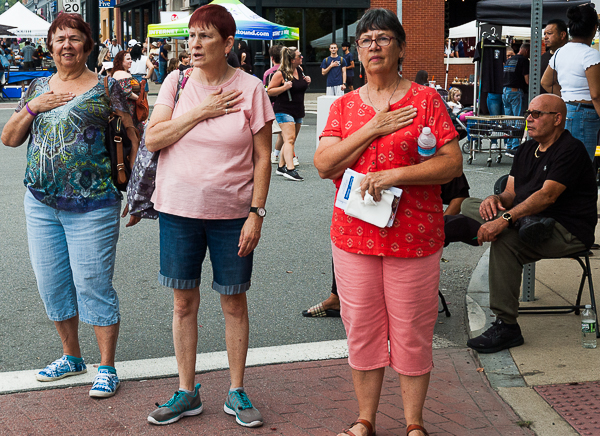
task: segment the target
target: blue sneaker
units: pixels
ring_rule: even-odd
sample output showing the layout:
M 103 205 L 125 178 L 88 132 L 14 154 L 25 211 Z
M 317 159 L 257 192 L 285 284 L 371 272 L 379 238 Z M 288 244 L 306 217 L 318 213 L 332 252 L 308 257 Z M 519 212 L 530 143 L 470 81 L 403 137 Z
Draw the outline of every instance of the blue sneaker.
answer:
M 258 427 L 263 425 L 263 420 L 262 416 L 258 410 L 254 408 L 251 402 L 242 388 L 239 388 L 234 391 L 228 392 L 224 406 L 225 413 L 236 416 L 236 422 L 240 425 L 246 427 Z
M 50 364 L 36 375 L 36 379 L 39 381 L 54 381 L 69 376 L 86 373 L 87 369 L 84 362 L 79 363 L 75 363 L 67 359 L 67 355 L 63 355 L 61 358 L 55 361 Z
M 95 398 L 105 398 L 109 397 L 114 396 L 117 390 L 120 385 L 120 382 L 116 374 L 111 373 L 106 369 L 99 369 L 98 373 L 94 379 L 92 387 L 89 392 L 89 396 Z
M 172 398 L 166 403 L 162 405 L 156 404 L 158 408 L 151 412 L 147 419 L 151 423 L 157 425 L 166 425 L 177 421 L 181 418 L 187 416 L 192 416 L 201 414 L 203 410 L 203 405 L 199 393 L 200 384 L 196 384 L 193 393 L 184 392 L 179 390 L 175 392 Z

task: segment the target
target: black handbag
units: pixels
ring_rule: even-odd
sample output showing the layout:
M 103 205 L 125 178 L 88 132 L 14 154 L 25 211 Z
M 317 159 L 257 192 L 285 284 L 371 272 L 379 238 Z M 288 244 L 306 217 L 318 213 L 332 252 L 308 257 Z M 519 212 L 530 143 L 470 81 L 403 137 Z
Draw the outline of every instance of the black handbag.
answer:
M 108 126 L 105 136 L 105 145 L 110 157 L 111 165 L 111 174 L 112 180 L 116 188 L 120 191 L 126 191 L 128 182 L 131 175 L 131 165 L 129 161 L 129 157 L 133 146 L 131 141 L 126 132 L 126 128 L 121 117 L 111 109 L 109 117 Z M 108 77 L 104 77 L 104 85 L 106 94 L 110 102 L 110 96 L 108 86 Z

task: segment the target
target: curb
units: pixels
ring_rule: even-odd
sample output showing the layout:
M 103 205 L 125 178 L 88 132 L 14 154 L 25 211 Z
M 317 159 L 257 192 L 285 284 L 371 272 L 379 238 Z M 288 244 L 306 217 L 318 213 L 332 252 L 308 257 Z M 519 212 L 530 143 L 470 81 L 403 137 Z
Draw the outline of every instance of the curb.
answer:
M 489 247 L 479 261 L 471 277 L 466 296 L 466 308 L 469 325 L 468 338 L 474 338 L 484 332 L 495 318 L 489 306 L 489 288 L 488 279 L 489 257 Z M 481 367 L 485 368 L 485 372 L 493 389 L 513 387 L 527 387 L 509 350 L 503 350 L 497 353 L 487 354 L 482 354 L 474 351 L 475 358 L 479 361 Z

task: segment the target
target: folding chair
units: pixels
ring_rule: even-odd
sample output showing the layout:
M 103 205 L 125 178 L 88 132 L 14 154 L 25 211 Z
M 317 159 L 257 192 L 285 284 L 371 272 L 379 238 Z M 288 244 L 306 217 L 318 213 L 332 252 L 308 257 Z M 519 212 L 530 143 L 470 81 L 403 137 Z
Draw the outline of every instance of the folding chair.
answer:
M 586 279 L 587 281 L 590 294 L 590 301 L 593 310 L 597 313 L 590 263 L 590 253 L 588 249 L 580 252 L 575 253 L 559 257 L 556 259 L 573 259 L 578 262 L 582 269 L 582 274 L 575 305 L 553 306 L 519 307 L 519 313 L 526 314 L 560 314 L 575 313 L 577 316 L 585 306 L 581 304 L 581 298 Z M 596 334 L 597 338 L 600 337 L 600 332 L 597 328 Z M 598 325 L 598 319 L 596 321 Z

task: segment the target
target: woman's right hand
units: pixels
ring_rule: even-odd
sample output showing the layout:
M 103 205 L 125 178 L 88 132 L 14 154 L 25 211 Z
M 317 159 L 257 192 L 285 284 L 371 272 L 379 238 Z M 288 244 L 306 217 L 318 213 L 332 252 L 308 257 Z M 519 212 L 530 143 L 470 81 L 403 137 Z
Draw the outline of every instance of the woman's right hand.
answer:
M 227 113 L 239 112 L 242 109 L 234 107 L 243 100 L 241 91 L 235 90 L 224 92 L 222 88 L 220 88 L 207 96 L 198 107 L 204 112 L 205 118 L 212 118 L 221 116 Z
M 377 137 L 385 136 L 401 129 L 411 124 L 417 113 L 417 109 L 412 106 L 402 107 L 396 110 L 389 112 L 389 105 L 386 105 L 386 107 L 371 119 L 370 123 L 373 130 Z
M 283 85 L 282 86 L 284 90 L 288 90 L 292 88 L 293 84 L 292 81 L 285 81 Z
M 45 112 L 64 105 L 74 98 L 76 95 L 70 92 L 66 93 L 54 93 L 54 91 L 50 91 L 43 94 L 30 101 L 28 105 L 31 111 L 37 114 Z

